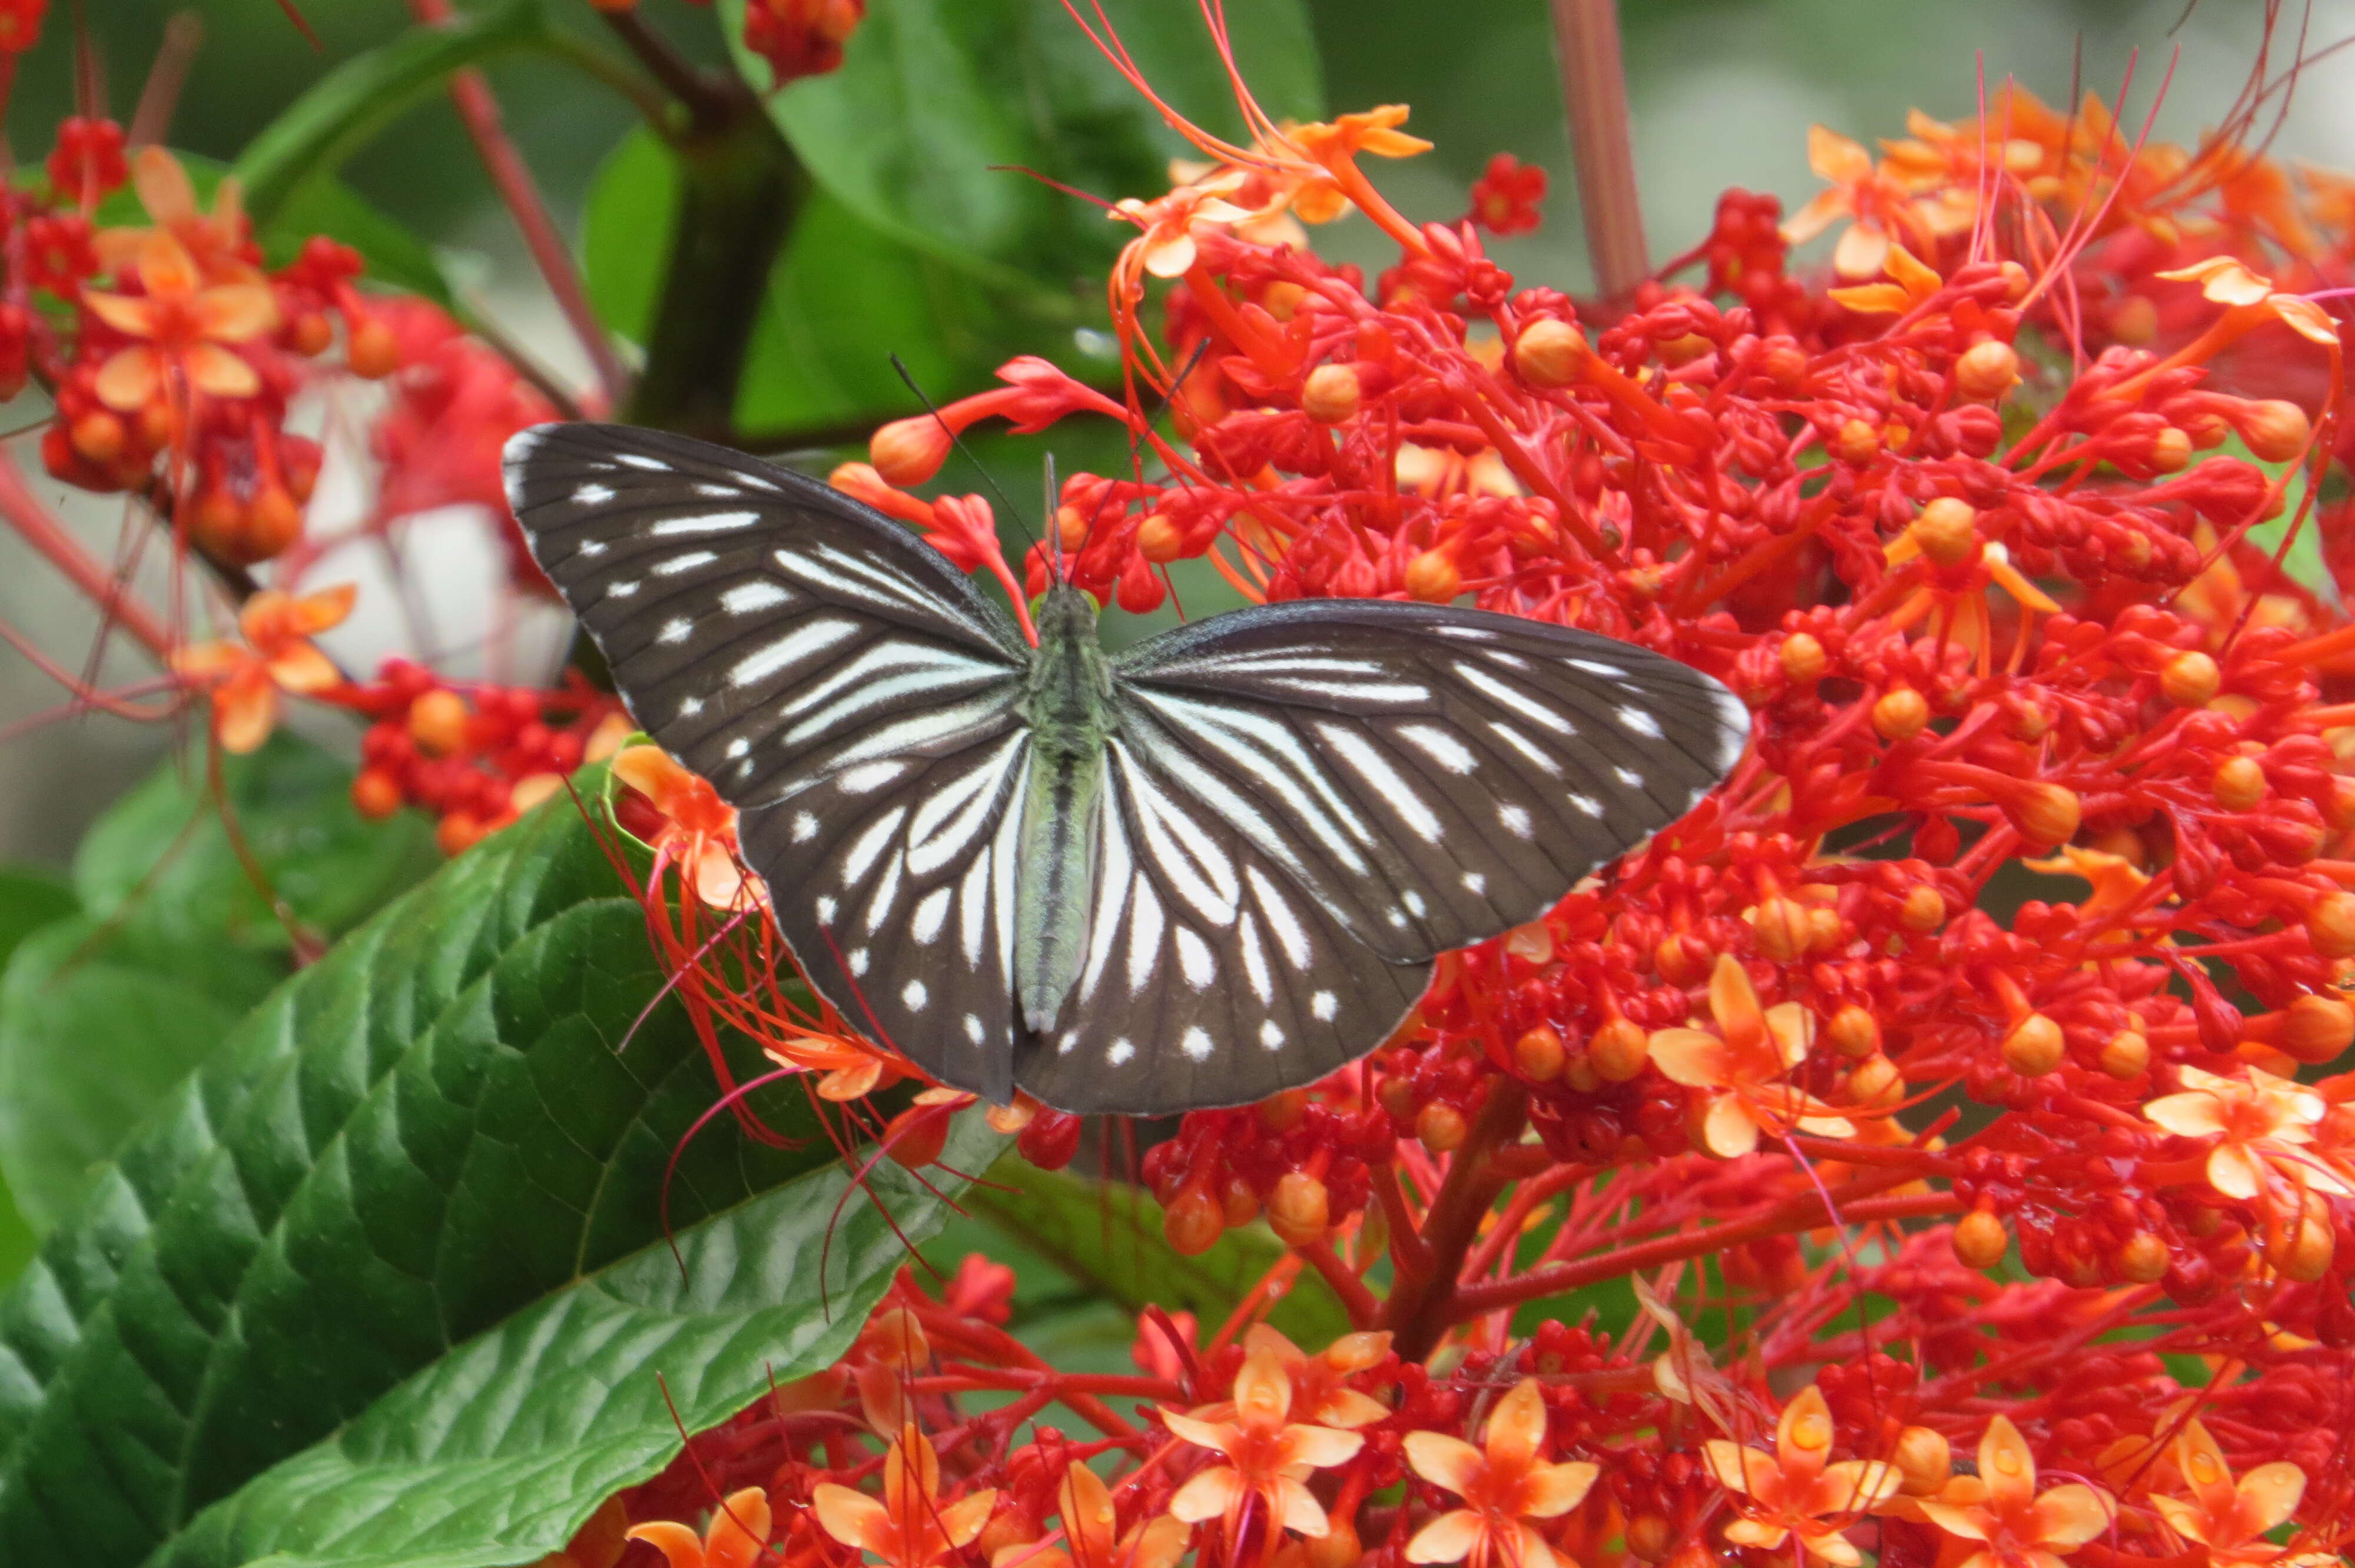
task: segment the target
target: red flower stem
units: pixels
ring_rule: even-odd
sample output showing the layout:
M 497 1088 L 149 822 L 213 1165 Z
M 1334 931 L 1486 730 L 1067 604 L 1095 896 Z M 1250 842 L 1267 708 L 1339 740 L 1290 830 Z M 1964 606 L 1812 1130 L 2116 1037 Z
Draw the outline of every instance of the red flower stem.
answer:
M 1371 1189 L 1382 1206 L 1390 1229 L 1390 1249 L 1398 1278 L 1428 1279 L 1433 1270 L 1433 1260 L 1412 1215 L 1393 1164 L 1385 1163 L 1369 1169 Z
M 1812 1192 L 1799 1194 L 1770 1214 L 1753 1221 L 1722 1225 L 1624 1248 L 1593 1258 L 1538 1269 L 1507 1281 L 1465 1287 L 1455 1293 L 1453 1304 L 1460 1317 L 1474 1317 L 1672 1262 L 1719 1252 L 1736 1245 L 1821 1227 L 1829 1221 L 1823 1197 Z M 1950 1193 L 1848 1202 L 1837 1189 L 1830 1194 L 1844 1223 L 1859 1224 L 1882 1220 L 1935 1216 L 1961 1213 L 1965 1205 Z M 1872 1192 L 1906 1179 L 1902 1176 L 1852 1184 Z
M 148 608 L 80 545 L 47 510 L 28 485 L 12 456 L 0 450 L 0 516 L 34 549 L 59 568 L 101 612 L 118 621 L 160 661 L 167 660 L 176 641 Z
M 1550 0 L 1588 252 L 1600 296 L 1610 302 L 1629 295 L 1650 274 L 1629 129 L 1631 120 L 1623 65 L 1615 0 Z
M 1187 1393 L 1181 1386 L 1165 1380 L 1136 1375 L 1063 1373 L 1024 1368 L 993 1368 L 957 1363 L 952 1372 L 911 1379 L 907 1386 L 914 1393 L 958 1393 L 982 1389 L 1024 1391 L 1051 1389 L 1059 1399 L 1067 1392 L 1132 1397 L 1176 1404 L 1184 1402 Z
M 1520 1234 L 1531 1211 L 1553 1196 L 1598 1173 L 1595 1167 L 1580 1164 L 1555 1165 L 1520 1182 L 1505 1210 L 1471 1256 L 1463 1272 L 1465 1277 L 1476 1279 L 1487 1274 Z M 1498 1165 L 1509 1167 L 1505 1156 L 1520 1152 L 1524 1147 L 1543 1154 L 1530 1145 L 1497 1150 Z
M 1358 1276 L 1340 1260 L 1328 1241 L 1321 1238 L 1305 1245 L 1296 1245 L 1294 1250 L 1322 1276 L 1348 1311 L 1353 1329 L 1369 1328 L 1380 1315 L 1381 1304 Z
M 480 72 L 471 69 L 453 73 L 447 90 L 496 189 L 511 214 L 547 286 L 591 362 L 609 407 L 618 407 L 627 393 L 630 379 L 588 300 L 569 248 L 550 217 L 527 164 L 505 131 L 496 100 Z M 410 10 L 421 24 L 438 26 L 452 17 L 450 0 L 410 0 Z
M 1404 1361 L 1422 1361 L 1434 1350 L 1448 1325 L 1472 1314 L 1461 1310 L 1459 1276 L 1465 1256 L 1478 1238 L 1481 1223 L 1507 1181 L 1490 1156 L 1518 1139 L 1526 1122 L 1528 1091 L 1516 1080 L 1506 1078 L 1495 1082 L 1465 1139 L 1452 1158 L 1446 1176 L 1427 1214 L 1422 1234 L 1433 1260 L 1430 1275 L 1399 1282 L 1385 1304 L 1379 1324 L 1394 1332 L 1394 1347 Z

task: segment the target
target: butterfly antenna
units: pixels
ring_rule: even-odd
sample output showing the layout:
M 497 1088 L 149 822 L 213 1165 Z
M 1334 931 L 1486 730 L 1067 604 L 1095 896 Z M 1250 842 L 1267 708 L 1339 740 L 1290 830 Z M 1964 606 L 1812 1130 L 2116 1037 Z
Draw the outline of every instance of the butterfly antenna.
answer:
M 1060 486 L 1055 456 L 1050 450 L 1044 457 L 1044 499 L 1041 514 L 1048 532 L 1048 543 L 1053 580 L 1060 583 L 1065 578 L 1061 533 L 1059 521 L 1060 503 Z
M 1034 546 L 1040 543 L 1039 536 L 988 471 L 971 451 L 954 428 L 946 421 L 934 403 L 922 390 L 898 355 L 893 353 L 888 356 L 896 373 L 948 436 L 953 445 L 978 472 L 983 482 Z

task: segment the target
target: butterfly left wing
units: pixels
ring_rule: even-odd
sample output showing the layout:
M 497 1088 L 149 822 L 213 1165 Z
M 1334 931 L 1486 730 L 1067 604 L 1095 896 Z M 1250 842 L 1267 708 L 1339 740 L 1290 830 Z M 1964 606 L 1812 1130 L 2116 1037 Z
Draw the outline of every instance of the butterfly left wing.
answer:
M 1168 1106 L 1243 1102 L 1317 1077 L 1380 1044 L 1414 1004 L 1432 958 L 1538 918 L 1585 874 L 1683 815 L 1734 765 L 1748 734 L 1748 711 L 1719 683 L 1668 659 L 1595 635 L 1513 617 L 1418 604 L 1352 600 L 1285 603 L 1211 618 L 1132 649 L 1113 662 L 1118 728 L 1110 751 L 1093 942 L 1121 985 L 1086 980 L 1053 1034 L 1023 1046 L 1016 1078 L 1043 1099 L 1146 1112 Z M 1147 1038 L 1178 1044 L 1150 1055 L 1133 1047 Z
M 894 1045 L 944 1081 L 1007 1098 L 1012 1044 L 1012 860 L 1029 736 L 1021 705 L 1030 653 L 1005 615 L 960 572 L 902 526 L 819 482 L 689 438 L 619 427 L 558 424 L 526 432 L 508 445 L 506 474 L 512 506 L 538 558 L 599 644 L 637 722 L 739 809 L 743 854 L 767 882 L 779 927 L 807 979 L 853 1028 Z

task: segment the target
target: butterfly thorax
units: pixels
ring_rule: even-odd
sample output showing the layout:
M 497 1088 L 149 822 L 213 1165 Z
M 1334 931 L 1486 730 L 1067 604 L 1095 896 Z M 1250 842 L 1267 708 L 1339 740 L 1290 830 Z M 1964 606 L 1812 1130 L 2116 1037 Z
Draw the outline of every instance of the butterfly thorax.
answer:
M 1093 828 L 1103 789 L 1106 742 L 1115 726 L 1109 664 L 1097 638 L 1094 606 L 1083 592 L 1059 583 L 1041 600 L 1037 619 L 1038 640 L 1028 685 L 1031 755 L 1021 832 L 1022 857 L 1017 887 L 1015 971 L 1018 999 L 1029 1027 L 1042 1034 L 1050 1029 L 1082 971 L 1095 874 Z

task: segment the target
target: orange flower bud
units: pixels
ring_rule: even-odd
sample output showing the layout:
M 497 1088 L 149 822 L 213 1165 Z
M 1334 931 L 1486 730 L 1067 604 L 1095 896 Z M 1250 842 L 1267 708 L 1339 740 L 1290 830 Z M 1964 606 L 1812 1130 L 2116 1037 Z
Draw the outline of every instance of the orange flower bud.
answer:
M 1957 1222 L 1952 1235 L 1952 1245 L 1957 1259 L 1967 1267 L 1979 1270 L 1990 1269 L 2002 1261 L 2009 1245 L 2009 1237 L 2001 1220 L 1987 1210 L 1975 1210 Z
M 2211 792 L 2219 805 L 2231 811 L 2246 811 L 2264 798 L 2268 782 L 2262 767 L 2254 758 L 2240 756 L 2229 758 L 2217 768 L 2211 780 Z
M 1847 1087 L 1849 1103 L 1861 1107 L 1893 1105 L 1903 1100 L 1905 1089 L 1902 1073 L 1886 1056 L 1877 1054 L 1865 1058 L 1849 1075 Z
M 1846 936 L 1844 924 L 1838 911 L 1827 905 L 1810 908 L 1808 918 L 1808 948 L 1815 951 L 1828 951 L 1838 946 Z
M 2161 693 L 2170 703 L 2186 707 L 2201 707 L 2215 697 L 2221 686 L 2221 673 L 2214 660 L 2205 652 L 2191 651 L 2173 655 L 2162 669 L 2159 682 Z
M 2328 959 L 2355 956 L 2355 895 L 2336 891 L 2318 899 L 2307 914 L 2307 929 L 2315 951 Z
M 1429 603 L 1448 603 L 1461 592 L 1461 575 L 1455 563 L 1444 550 L 1435 548 L 1418 553 L 1406 566 L 1402 583 L 1411 598 Z
M 1826 652 L 1818 639 L 1805 631 L 1794 633 L 1785 639 L 1780 649 L 1779 660 L 1786 678 L 1796 683 L 1811 683 L 1821 676 L 1828 662 Z
M 2355 1011 L 2345 1001 L 2324 995 L 2299 996 L 2285 1012 L 2282 1025 L 2275 1043 L 2286 1054 L 2308 1065 L 2331 1063 L 2355 1043 Z
M 1937 566 L 1948 568 L 1970 560 L 1978 549 L 1977 514 L 1967 503 L 1955 497 L 1939 497 L 1927 503 L 1910 527 L 1910 533 L 1924 556 Z
M 2028 785 L 2007 808 L 2012 821 L 2030 842 L 2041 845 L 2055 845 L 2068 842 L 2076 833 L 2081 819 L 2082 806 L 2076 793 L 2062 785 L 2046 782 Z
M 397 779 L 384 769 L 363 768 L 355 778 L 350 791 L 355 809 L 365 818 L 379 820 L 389 817 L 404 804 L 402 790 Z
M 1359 375 L 1351 366 L 1327 364 L 1311 372 L 1305 382 L 1300 402 L 1301 409 L 1318 423 L 1337 424 L 1356 416 L 1362 394 Z
M 1630 1554 L 1646 1563 L 1659 1563 L 1667 1555 L 1673 1538 L 1669 1521 L 1659 1513 L 1646 1512 L 1635 1515 L 1627 1520 L 1624 1530 L 1624 1542 Z
M 1850 418 L 1842 425 L 1828 443 L 1830 453 L 1841 461 L 1857 464 L 1866 463 L 1880 453 L 1881 447 L 1881 432 L 1862 418 Z
M 1078 507 L 1061 504 L 1056 508 L 1055 518 L 1058 542 L 1066 552 L 1081 550 L 1087 542 L 1091 526 L 1091 517 Z
M 412 740 L 431 756 L 446 756 L 462 749 L 466 744 L 469 715 L 465 703 L 454 692 L 438 688 L 422 694 L 410 705 L 408 715 L 408 728 Z
M 1576 380 L 1590 347 L 1582 334 L 1574 325 L 1549 318 L 1534 322 L 1521 332 L 1514 343 L 1512 357 L 1517 374 L 1531 386 L 1558 388 Z
M 2308 1198 L 2305 1212 L 2293 1211 L 2268 1223 L 2264 1234 L 2264 1255 L 2267 1262 L 2285 1278 L 2302 1284 L 2318 1280 L 2328 1270 L 2335 1250 L 2335 1234 L 2326 1213 L 2318 1212 L 2318 1201 Z
M 333 343 L 333 326 L 325 314 L 314 310 L 299 314 L 290 325 L 287 341 L 293 352 L 306 357 L 314 356 L 325 352 Z
M 1807 355 L 1794 340 L 1786 336 L 1778 336 L 1768 340 L 1769 345 L 1759 363 L 1760 369 L 1781 391 L 1795 392 L 1803 385 L 1808 366 Z
M 1220 1206 L 1226 1226 L 1234 1227 L 1249 1224 L 1259 1217 L 1262 1208 L 1258 1195 L 1250 1183 L 1239 1176 L 1230 1176 L 1220 1194 Z
M 1567 1051 L 1560 1033 L 1550 1026 L 1540 1024 L 1524 1033 L 1516 1043 L 1514 1048 L 1515 1065 L 1521 1075 L 1534 1082 L 1549 1082 L 1561 1075 L 1567 1058 Z
M 75 451 L 93 462 L 107 463 L 119 456 L 124 447 L 127 433 L 121 418 L 111 411 L 99 408 L 72 420 L 69 437 Z
M 1306 289 L 1301 285 L 1288 281 L 1280 280 L 1268 285 L 1262 294 L 1260 303 L 1275 320 L 1289 322 L 1310 298 Z
M 2103 1047 L 2098 1064 L 2106 1075 L 2121 1080 L 2131 1080 L 2147 1070 L 2151 1049 L 2147 1036 L 2136 1030 L 2125 1030 L 2115 1034 Z
M 2001 1042 L 2001 1052 L 2009 1067 L 2026 1077 L 2042 1076 L 2057 1068 L 2066 1053 L 2063 1033 L 2055 1022 L 2041 1012 L 2031 1012 L 2015 1023 Z
M 1955 368 L 1956 388 L 1963 397 L 1973 401 L 1993 402 L 2001 398 L 2019 379 L 2018 353 L 2008 344 L 1991 340 L 1975 344 L 1957 360 Z
M 470 813 L 461 810 L 452 812 L 442 818 L 436 830 L 436 844 L 445 855 L 453 857 L 462 853 L 483 837 L 487 831 L 486 826 Z
M 1346 1518 L 1328 1518 L 1326 1535 L 1305 1539 L 1299 1543 L 1305 1568 L 1349 1568 L 1364 1560 L 1364 1549 L 1352 1521 Z
M 1881 1033 L 1876 1019 L 1869 1010 L 1856 1003 L 1842 1007 L 1832 1018 L 1827 1029 L 1828 1042 L 1838 1054 L 1853 1060 L 1859 1060 L 1871 1056 L 1881 1048 Z
M 1322 1237 L 1329 1224 L 1328 1192 L 1322 1181 L 1303 1171 L 1294 1171 L 1280 1178 L 1266 1204 L 1268 1224 L 1279 1237 L 1291 1245 L 1305 1245 Z
M 1917 884 L 1908 891 L 1900 910 L 1899 922 L 1909 930 L 1923 934 L 1934 931 L 1943 925 L 1946 917 L 1946 906 L 1944 897 L 1934 886 L 1924 883 Z
M 2166 1274 L 2170 1263 L 2169 1249 L 2161 1238 L 2149 1231 L 2137 1231 L 2118 1247 L 2111 1261 L 2118 1277 L 2127 1282 L 2140 1284 L 2155 1283 Z
M 1891 689 L 1876 701 L 1871 711 L 1871 721 L 1876 732 L 1884 739 L 1894 742 L 1910 739 L 1924 728 L 1930 716 L 1927 701 L 1919 691 L 1901 686 Z
M 234 564 L 250 565 L 273 558 L 293 544 L 302 532 L 303 510 L 284 489 L 272 483 L 258 491 L 247 510 L 245 529 L 239 536 L 234 548 L 225 553 Z
M 1190 1182 L 1181 1190 L 1164 1213 L 1164 1235 L 1172 1248 L 1183 1255 L 1199 1255 L 1217 1242 L 1226 1227 L 1220 1202 L 1203 1188 Z
M 2254 456 L 2264 462 L 2285 462 L 2297 458 L 2310 443 L 2312 434 L 2311 422 L 2304 410 L 2292 402 L 2275 399 L 2248 402 L 2241 408 L 2237 425 L 2243 441 Z
M 922 483 L 934 477 L 953 448 L 951 434 L 940 419 L 929 412 L 887 423 L 875 431 L 869 441 L 869 462 L 886 482 L 898 487 Z
M 2110 332 L 2118 342 L 2131 347 L 2147 345 L 2156 338 L 2160 322 L 2155 302 L 2146 295 L 2129 294 L 2119 300 L 2110 313 Z
M 346 364 L 353 374 L 368 379 L 380 379 L 400 368 L 400 350 L 397 337 L 390 327 L 378 318 L 368 316 L 351 324 L 346 345 Z
M 1810 910 L 1794 899 L 1779 896 L 1767 898 L 1745 913 L 1762 954 L 1778 962 L 1788 962 L 1806 949 L 1811 937 Z
M 2169 426 L 2161 429 L 2152 440 L 2149 461 L 2153 470 L 2161 474 L 2178 472 L 2190 464 L 2194 450 L 2190 436 L 2179 428 Z
M 1147 561 L 1164 564 L 1178 558 L 1183 548 L 1183 535 L 1178 526 L 1167 514 L 1156 513 L 1148 515 L 1139 524 L 1135 537 L 1138 551 Z
M 1604 1023 L 1588 1038 L 1584 1060 L 1598 1076 L 1608 1082 L 1628 1082 L 1641 1074 L 1649 1060 L 1648 1036 L 1642 1028 L 1630 1021 L 1620 1017 Z
M 1460 1111 L 1443 1102 L 1434 1102 L 1424 1107 L 1417 1116 L 1415 1126 L 1416 1136 L 1432 1154 L 1444 1154 L 1460 1146 L 1468 1133 L 1468 1124 Z
M 1952 1475 L 1952 1454 L 1948 1440 L 1934 1429 L 1919 1425 L 1907 1425 L 1900 1432 L 1889 1457 L 1900 1472 L 1902 1490 L 1908 1496 L 1932 1496 L 1944 1487 Z

